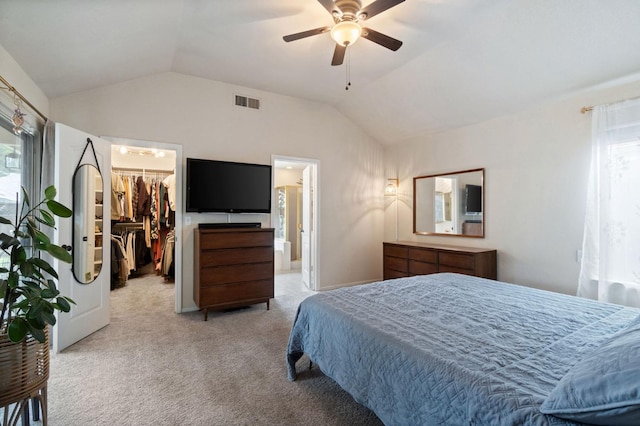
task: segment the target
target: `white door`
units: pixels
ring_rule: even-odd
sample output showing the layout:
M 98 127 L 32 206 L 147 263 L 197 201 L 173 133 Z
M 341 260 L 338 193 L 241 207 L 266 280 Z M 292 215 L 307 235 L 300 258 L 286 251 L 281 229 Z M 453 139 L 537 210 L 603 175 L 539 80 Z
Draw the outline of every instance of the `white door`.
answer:
M 88 284 L 80 284 L 75 280 L 71 269 L 71 265 L 54 260 L 54 265 L 59 275 L 59 289 L 62 294 L 68 296 L 76 302 L 69 313 L 58 313 L 52 336 L 53 351 L 57 353 L 108 324 L 110 319 L 110 305 L 109 301 L 110 283 L 110 211 L 111 165 L 110 142 L 61 124 L 55 124 L 55 176 L 54 180 L 58 193 L 57 200 L 70 208 L 73 204 L 72 193 L 72 180 L 74 172 L 89 138 L 93 142 L 103 182 L 103 209 L 102 268 L 96 279 Z M 72 219 L 58 219 L 53 239 L 55 244 L 73 246 L 72 237 Z M 93 154 L 88 147 L 81 164 L 94 164 Z
M 313 236 L 313 202 L 312 198 L 313 184 L 312 177 L 313 179 L 312 166 L 308 166 L 303 170 L 302 207 L 302 225 L 301 240 L 302 262 L 301 271 L 303 283 L 310 289 L 315 290 L 312 271 L 313 266 L 312 257 L 312 245 L 311 240 Z

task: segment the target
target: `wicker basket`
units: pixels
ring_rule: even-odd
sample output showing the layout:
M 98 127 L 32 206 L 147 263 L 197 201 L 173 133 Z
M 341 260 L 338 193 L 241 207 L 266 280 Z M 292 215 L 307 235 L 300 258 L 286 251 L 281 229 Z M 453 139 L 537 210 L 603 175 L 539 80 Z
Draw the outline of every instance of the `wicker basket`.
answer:
M 48 327 L 45 331 L 46 339 L 43 344 L 31 337 L 20 343 L 11 342 L 6 334 L 0 334 L 0 407 L 4 408 L 5 424 L 16 424 L 23 407 L 33 398 L 37 398 L 41 404 L 43 424 L 46 424 L 46 387 L 49 375 L 49 338 Z M 10 420 L 6 419 L 11 404 L 15 404 L 11 410 L 12 414 Z

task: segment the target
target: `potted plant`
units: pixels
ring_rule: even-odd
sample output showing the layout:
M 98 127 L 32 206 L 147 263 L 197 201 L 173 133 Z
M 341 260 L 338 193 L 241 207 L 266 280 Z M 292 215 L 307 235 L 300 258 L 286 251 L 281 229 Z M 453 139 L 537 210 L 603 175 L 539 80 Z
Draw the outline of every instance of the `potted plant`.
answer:
M 0 248 L 7 255 L 8 263 L 0 264 L 0 407 L 7 409 L 10 404 L 18 403 L 17 415 L 30 398 L 38 398 L 43 406 L 43 421 L 46 417 L 46 386 L 49 368 L 48 327 L 56 322 L 54 311 L 68 312 L 73 301 L 59 292 L 55 282 L 58 278 L 57 272 L 48 262 L 39 257 L 40 252 L 45 252 L 66 263 L 72 263 L 71 254 L 63 248 L 52 243 L 47 235 L 38 228 L 42 226 L 55 228 L 55 216 L 66 218 L 71 216 L 71 210 L 54 199 L 57 193 L 53 185 L 44 191 L 44 199 L 32 206 L 26 190 L 22 187 L 23 199 L 20 207 L 16 199 L 16 221 L 0 216 L 0 224 L 10 226 L 10 233 L 0 233 Z

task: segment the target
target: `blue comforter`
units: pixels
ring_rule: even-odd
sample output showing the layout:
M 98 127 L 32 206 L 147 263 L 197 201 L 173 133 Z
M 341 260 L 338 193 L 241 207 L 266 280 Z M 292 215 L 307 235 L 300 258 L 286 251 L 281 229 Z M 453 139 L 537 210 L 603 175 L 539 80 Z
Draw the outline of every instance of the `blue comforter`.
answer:
M 370 408 L 386 425 L 565 425 L 570 423 L 539 412 L 539 406 L 572 365 L 638 316 L 638 310 L 610 304 L 478 278 L 455 274 L 437 274 L 399 279 L 340 289 L 311 296 L 300 304 L 290 336 L 287 352 L 288 378 L 296 379 L 296 362 L 304 353 L 360 403 Z

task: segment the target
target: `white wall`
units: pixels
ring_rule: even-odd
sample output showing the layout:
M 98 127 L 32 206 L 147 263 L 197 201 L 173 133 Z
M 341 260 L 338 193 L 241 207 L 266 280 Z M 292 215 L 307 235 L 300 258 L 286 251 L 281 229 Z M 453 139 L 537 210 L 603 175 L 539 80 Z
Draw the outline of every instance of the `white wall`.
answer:
M 49 114 L 49 100 L 39 88 L 24 71 L 21 67 L 5 49 L 0 44 L 0 75 L 12 86 L 34 105 L 40 112 L 46 116 Z M 34 127 L 36 123 L 44 121 L 24 103 L 21 111 L 27 114 L 25 121 Z M 0 102 L 11 110 L 15 109 L 12 97 L 4 90 L 0 90 Z M 4 86 L 1 82 L 0 86 Z
M 298 183 L 302 180 L 302 169 L 291 169 L 279 168 L 275 169 L 274 176 L 274 187 L 285 186 L 302 186 Z
M 156 141 L 183 145 L 183 157 L 204 158 L 270 164 L 272 154 L 320 160 L 319 173 L 319 285 L 320 289 L 378 279 L 382 276 L 381 261 L 381 242 L 383 238 L 383 171 L 382 147 L 331 106 L 174 73 L 164 73 L 51 100 L 52 118 L 56 121 L 98 135 Z M 226 221 L 226 215 L 190 214 L 193 224 L 183 227 L 183 308 L 193 308 L 193 229 L 201 222 Z M 262 109 L 257 111 L 237 107 L 232 104 L 236 93 L 260 98 Z M 233 221 L 259 221 L 268 226 L 268 215 L 247 218 L 234 216 Z
M 581 106 L 604 104 L 640 95 L 640 78 L 633 82 L 615 83 L 588 90 L 525 112 L 446 132 L 422 137 L 385 149 L 386 175 L 400 178 L 400 239 L 498 249 L 498 279 L 506 281 L 575 295 L 579 270 L 575 252 L 581 248 L 587 179 L 589 170 L 591 135 L 591 114 L 580 114 Z M 470 169 L 485 167 L 485 239 L 452 237 L 416 236 L 412 234 L 412 178 L 416 176 Z M 385 240 L 395 240 L 395 208 L 391 203 L 385 202 Z

